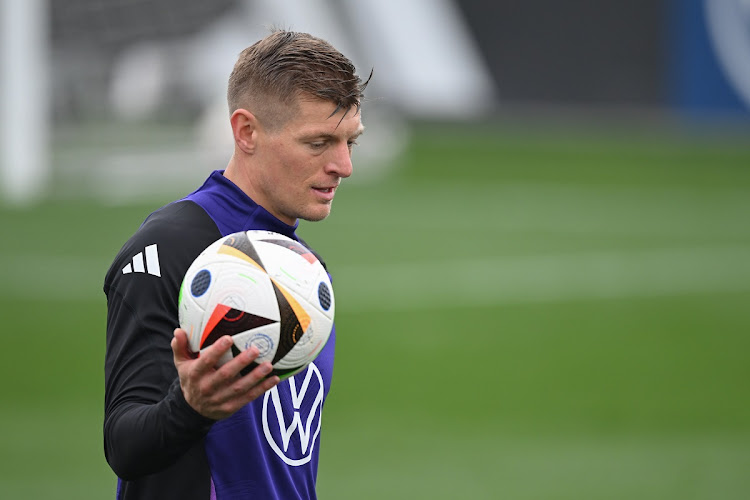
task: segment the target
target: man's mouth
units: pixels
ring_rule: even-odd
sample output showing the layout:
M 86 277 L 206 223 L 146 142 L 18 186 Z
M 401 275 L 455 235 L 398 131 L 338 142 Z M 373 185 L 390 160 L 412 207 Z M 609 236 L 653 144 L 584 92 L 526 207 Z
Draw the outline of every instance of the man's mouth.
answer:
M 336 186 L 330 186 L 326 187 L 314 187 L 312 188 L 319 196 L 327 201 L 332 200 L 335 194 Z

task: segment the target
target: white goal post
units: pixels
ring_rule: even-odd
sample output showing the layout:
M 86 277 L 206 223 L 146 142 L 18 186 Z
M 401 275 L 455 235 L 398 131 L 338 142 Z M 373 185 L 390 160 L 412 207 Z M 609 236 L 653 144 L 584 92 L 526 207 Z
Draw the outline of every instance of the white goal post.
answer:
M 0 186 L 2 193 L 0 200 L 12 205 L 28 205 L 42 198 L 45 193 L 50 176 L 49 145 L 51 122 L 49 95 L 49 39 L 48 18 L 49 6 L 47 0 L 0 0 Z

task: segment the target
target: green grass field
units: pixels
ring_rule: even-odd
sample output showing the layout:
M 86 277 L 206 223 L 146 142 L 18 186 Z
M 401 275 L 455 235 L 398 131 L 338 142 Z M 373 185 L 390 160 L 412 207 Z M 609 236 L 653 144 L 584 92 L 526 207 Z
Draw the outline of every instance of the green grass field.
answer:
M 318 496 L 325 499 L 743 499 L 750 496 L 750 145 L 738 138 L 640 130 L 561 131 L 485 127 L 420 127 L 399 169 L 375 184 L 352 183 L 339 191 L 332 216 L 323 223 L 302 225 L 299 233 L 326 257 L 337 295 L 338 356 L 333 391 L 325 409 Z M 150 199 L 134 205 L 102 205 L 89 196 L 62 196 L 31 210 L 1 209 L 0 314 L 3 326 L 0 498 L 91 499 L 114 498 L 115 479 L 104 460 L 101 441 L 105 304 L 100 285 L 111 258 L 147 213 L 172 198 Z M 59 182 L 68 189 L 76 184 L 68 177 Z

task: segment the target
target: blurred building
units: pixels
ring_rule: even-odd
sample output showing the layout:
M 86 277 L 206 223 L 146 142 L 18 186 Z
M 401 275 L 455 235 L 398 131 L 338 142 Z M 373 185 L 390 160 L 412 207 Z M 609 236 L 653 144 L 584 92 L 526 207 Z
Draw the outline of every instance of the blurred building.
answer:
M 349 2 L 340 0 L 299 2 L 260 0 L 136 0 L 130 1 L 70 0 L 50 3 L 56 116 L 68 118 L 115 109 L 122 115 L 140 116 L 159 108 L 163 112 L 197 115 L 220 86 L 238 50 L 264 34 L 270 25 L 318 32 L 353 57 L 360 68 L 376 67 L 377 97 L 415 118 L 457 118 L 500 111 L 504 105 L 533 107 L 678 110 L 702 113 L 748 113 L 750 103 L 750 3 L 744 0 L 567 0 L 508 0 L 504 1 L 468 0 Z
M 222 0 L 214 2 L 195 0 L 130 1 L 71 0 L 51 3 L 56 115 L 63 118 L 109 109 L 126 118 L 141 118 L 157 113 L 194 115 L 203 111 L 224 89 L 228 75 L 239 51 L 277 27 L 310 32 L 328 40 L 354 60 L 361 74 L 377 67 L 373 85 L 376 98 L 408 115 L 438 118 L 465 118 L 488 112 L 487 102 L 493 100 L 494 84 L 461 13 L 450 0 L 416 0 L 407 3 L 390 0 L 350 2 L 331 0 Z
M 22 53 L 25 41 L 5 36 L 0 68 L 3 72 L 1 130 L 5 130 L 0 168 L 7 187 L 10 172 L 33 172 L 41 184 L 47 177 L 38 167 L 45 157 L 30 158 L 20 125 L 44 138 L 40 127 L 23 118 L 24 110 L 47 103 L 55 124 L 125 121 L 194 123 L 197 152 L 225 151 L 230 141 L 224 95 L 226 80 L 239 51 L 275 27 L 307 31 L 327 39 L 352 58 L 362 75 L 374 68 L 376 76 L 368 90 L 367 121 L 372 127 L 359 152 L 361 166 L 373 165 L 372 172 L 392 163 L 408 142 L 410 125 L 415 120 L 461 121 L 535 113 L 602 113 L 609 119 L 632 113 L 704 120 L 729 118 L 746 123 L 750 120 L 750 4 L 747 0 L 503 0 L 360 0 L 354 3 L 343 0 L 50 0 L 2 0 L 5 27 L 15 27 L 19 20 L 11 16 L 35 14 L 48 33 L 49 50 L 37 50 L 39 61 L 31 60 Z M 148 171 L 163 158 L 106 158 L 122 172 L 132 171 L 135 163 Z M 45 72 L 45 94 L 13 91 Z M 181 159 L 206 163 L 191 150 Z M 26 158 L 37 163 L 37 168 L 18 168 Z M 47 6 L 35 10 L 16 7 L 29 4 Z M 103 183 L 123 186 L 120 176 Z M 103 176 L 112 165 L 96 166 Z M 45 71 L 24 73 L 27 68 Z

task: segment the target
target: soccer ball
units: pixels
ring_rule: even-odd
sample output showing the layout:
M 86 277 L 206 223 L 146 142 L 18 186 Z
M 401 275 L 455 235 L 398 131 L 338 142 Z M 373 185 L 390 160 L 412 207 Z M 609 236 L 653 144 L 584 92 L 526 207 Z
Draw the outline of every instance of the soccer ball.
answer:
M 260 363 L 270 361 L 274 368 L 272 373 L 283 379 L 301 371 L 320 353 L 329 338 L 333 324 L 335 305 L 332 287 L 327 271 L 313 253 L 299 242 L 274 232 L 256 230 L 231 234 L 218 240 L 209 246 L 198 256 L 187 270 L 180 289 L 178 306 L 180 327 L 187 332 L 190 347 L 195 353 L 204 350 L 224 335 L 231 335 L 235 343 L 219 362 L 220 366 L 252 346 L 256 347 L 261 355 L 242 372 L 247 373 Z

